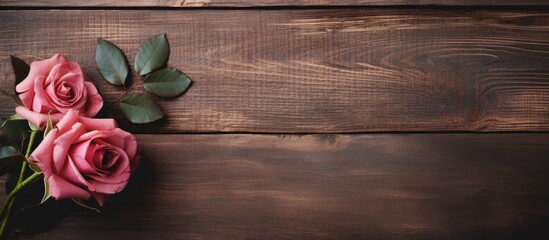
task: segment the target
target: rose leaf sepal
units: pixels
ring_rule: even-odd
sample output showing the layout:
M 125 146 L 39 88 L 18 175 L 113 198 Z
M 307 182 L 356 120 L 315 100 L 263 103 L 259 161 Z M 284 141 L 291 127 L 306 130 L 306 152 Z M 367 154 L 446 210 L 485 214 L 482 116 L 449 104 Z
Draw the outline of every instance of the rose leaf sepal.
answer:
M 37 126 L 33 124 L 30 122 L 28 122 L 28 123 L 30 130 L 35 131 L 41 131 L 41 129 Z
M 22 81 L 27 77 L 30 71 L 30 67 L 26 62 L 19 58 L 10 55 L 13 69 L 15 76 L 15 85 L 19 84 Z
M 29 168 L 30 168 L 36 173 L 42 173 L 42 171 L 37 164 L 31 162 L 27 163 L 29 164 Z
M 49 185 L 46 178 L 44 178 L 44 194 L 41 201 L 40 200 L 40 205 L 41 205 L 47 201 L 47 200 L 51 198 L 51 194 L 49 190 Z
M 46 137 L 47 134 L 52 130 L 53 130 L 53 122 L 51 118 L 50 113 L 48 113 L 48 119 L 47 123 L 45 127 L 43 136 Z
M 5 96 L 6 95 L 16 106 L 23 106 L 23 102 L 22 101 L 17 94 L 11 93 L 8 92 L 4 90 L 3 92 Z
M 101 211 L 97 208 L 89 205 L 88 203 L 84 202 L 84 200 L 78 199 L 72 199 L 73 202 L 82 207 L 86 209 L 94 211 L 100 214 L 101 214 Z

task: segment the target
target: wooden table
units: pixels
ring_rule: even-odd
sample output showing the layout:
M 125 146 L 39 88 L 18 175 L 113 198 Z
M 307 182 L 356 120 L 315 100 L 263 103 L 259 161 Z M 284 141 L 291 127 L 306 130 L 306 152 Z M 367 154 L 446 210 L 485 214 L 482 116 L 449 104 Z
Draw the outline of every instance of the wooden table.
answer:
M 121 127 L 138 134 L 147 175 L 127 203 L 111 214 L 99 215 L 89 212 L 77 212 L 64 219 L 53 231 L 21 239 L 436 239 L 549 239 L 549 19 L 548 2 L 544 0 L 437 0 L 256 0 L 110 1 L 98 0 L 76 1 L 18 1 L 0 0 L 0 88 L 12 89 L 14 80 L 8 55 L 13 54 L 29 61 L 47 58 L 58 52 L 81 64 L 108 102 L 114 101 L 121 92 L 102 81 L 93 61 L 97 37 L 109 39 L 124 50 L 132 62 L 139 44 L 150 36 L 167 32 L 171 47 L 170 65 L 182 70 L 195 82 L 186 94 L 175 100 L 160 102 L 167 113 L 165 120 L 149 125 L 132 125 L 122 120 Z M 13 106 L 1 98 L 0 115 L 7 116 L 13 114 Z

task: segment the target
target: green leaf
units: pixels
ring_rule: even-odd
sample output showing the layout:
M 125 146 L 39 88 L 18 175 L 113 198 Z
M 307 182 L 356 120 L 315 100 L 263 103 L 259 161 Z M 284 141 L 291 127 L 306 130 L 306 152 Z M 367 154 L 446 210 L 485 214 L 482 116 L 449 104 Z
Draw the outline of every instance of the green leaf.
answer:
M 151 99 L 147 96 L 142 94 L 129 94 L 123 98 L 120 102 L 120 107 L 122 111 L 129 121 L 133 123 L 146 123 L 154 121 L 159 119 L 163 117 L 163 113 L 160 107 Z
M 6 91 L 3 91 L 4 94 L 9 97 L 14 104 L 18 106 L 23 106 L 23 104 L 21 100 L 17 94 L 10 93 Z
M 19 163 L 24 160 L 23 156 L 14 148 L 10 146 L 0 146 L 0 175 L 4 175 L 18 163 Z
M 123 53 L 117 46 L 110 42 L 99 38 L 97 43 L 95 59 L 97 67 L 105 80 L 110 83 L 114 85 L 124 85 L 128 75 L 128 68 L 127 64 L 126 59 Z
M 49 185 L 45 177 L 43 181 L 44 183 L 44 194 L 42 199 L 40 203 L 40 205 L 47 201 L 50 197 L 51 199 L 51 194 L 49 190 Z
M 27 121 L 23 119 L 13 119 L 11 118 L 6 120 L 2 126 L 2 129 L 5 135 L 6 136 L 11 140 L 18 143 L 22 142 L 25 139 L 30 135 L 30 130 L 29 125 Z
M 10 55 L 11 59 L 11 61 L 15 76 L 15 85 L 19 84 L 22 81 L 28 76 L 30 69 L 30 67 L 26 62 L 19 58 Z
M 94 207 L 88 205 L 82 201 L 77 199 L 72 199 L 74 202 L 80 206 L 85 208 L 96 212 L 101 214 L 101 211 L 98 209 Z
M 14 148 L 10 146 L 0 146 L 0 158 L 4 158 L 14 156 L 19 154 L 17 150 Z
M 144 75 L 149 73 L 166 65 L 168 60 L 170 51 L 168 41 L 165 34 L 161 34 L 163 35 L 158 35 L 151 38 L 142 43 L 135 58 L 135 63 L 134 65 L 135 69 L 139 75 Z
M 147 76 L 144 81 L 143 85 L 146 90 L 158 96 L 163 97 L 174 97 L 182 93 L 187 89 L 191 82 L 189 78 L 181 72 L 175 69 L 169 68 L 165 68 L 148 75 Z

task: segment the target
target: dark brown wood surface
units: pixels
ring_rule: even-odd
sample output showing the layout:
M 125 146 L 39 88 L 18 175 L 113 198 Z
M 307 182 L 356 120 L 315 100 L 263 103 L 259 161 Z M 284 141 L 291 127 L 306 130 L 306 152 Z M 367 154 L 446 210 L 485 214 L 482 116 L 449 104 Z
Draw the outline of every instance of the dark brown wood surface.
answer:
M 272 0 L 119 0 L 115 1 L 109 0 L 96 0 L 82 1 L 60 0 L 0 0 L 0 6 L 47 7 L 106 7 L 104 6 L 113 7 L 254 7 L 277 6 L 379 6 L 402 5 L 410 6 L 427 5 L 456 6 L 533 6 L 540 5 L 544 6 L 549 5 L 549 2 L 545 0 L 280 0 L 276 1 Z
M 71 214 L 52 231 L 20 239 L 137 239 L 541 239 L 549 239 L 549 76 L 549 23 L 548 0 L 473 0 L 290 0 L 274 1 L 198 0 L 132 1 L 0 0 L 0 90 L 12 90 L 14 78 L 8 55 L 15 55 L 30 62 L 60 53 L 79 63 L 96 83 L 107 103 L 112 102 L 123 92 L 103 81 L 95 67 L 94 56 L 97 37 L 103 37 L 120 46 L 132 62 L 140 43 L 155 34 L 167 33 L 172 48 L 169 65 L 181 69 L 194 80 L 191 87 L 181 98 L 159 101 L 168 114 L 165 119 L 153 124 L 137 126 L 120 121 L 122 128 L 138 134 L 144 164 L 127 191 L 111 201 L 104 215 L 82 212 Z M 0 96 L 0 116 L 10 116 L 14 110 L 8 99 Z M 247 8 L 287 6 L 283 8 Z M 472 131 L 468 133 L 454 133 L 450 131 Z
M 167 33 L 172 49 L 169 65 L 184 70 L 195 82 L 185 96 L 160 103 L 167 112 L 166 119 L 152 126 L 136 127 L 122 123 L 125 128 L 138 132 L 235 132 L 332 133 L 382 131 L 549 131 L 549 13 L 541 11 L 486 10 L 388 9 L 346 9 L 218 10 L 0 10 L 0 88 L 12 89 L 13 78 L 8 55 L 12 54 L 29 61 L 46 58 L 60 52 L 78 62 L 97 83 L 107 102 L 113 102 L 122 92 L 103 81 L 95 68 L 94 55 L 96 38 L 103 37 L 119 45 L 127 54 L 132 62 L 139 44 L 154 34 Z M 0 114 L 5 116 L 13 113 L 13 105 L 1 104 Z
M 360 135 L 276 135 L 220 134 L 192 135 L 142 135 L 138 137 L 147 169 L 144 185 L 135 186 L 129 198 L 117 212 L 105 215 L 82 212 L 73 214 L 64 220 L 52 231 L 22 239 L 213 239 L 547 239 L 549 216 L 549 134 L 382 134 Z

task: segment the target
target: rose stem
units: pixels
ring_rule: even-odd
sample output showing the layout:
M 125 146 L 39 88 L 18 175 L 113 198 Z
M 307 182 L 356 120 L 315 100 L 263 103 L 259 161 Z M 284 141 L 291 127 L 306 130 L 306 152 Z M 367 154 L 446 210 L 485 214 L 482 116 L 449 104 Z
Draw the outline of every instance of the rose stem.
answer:
M 117 103 L 122 100 L 121 99 L 129 93 L 137 86 L 138 82 L 136 81 L 134 81 L 131 86 L 127 89 L 125 89 L 125 92 L 115 100 L 112 104 L 113 105 L 117 104 Z
M 19 186 L 23 180 L 27 166 L 28 165 L 27 160 L 30 155 L 35 138 L 38 131 L 34 129 L 31 133 L 29 141 L 25 155 L 25 160 L 23 161 L 19 177 L 16 186 Z M 7 206 L 8 211 L 7 211 L 5 216 L 1 215 L 7 210 L 5 210 L 6 206 L 2 206 L 2 208 L 0 211 L 0 216 L 2 216 L 2 217 L 2 221 L 0 228 L 0 239 L 4 234 L 5 228 L 7 224 L 13 203 L 15 200 L 15 196 L 12 197 L 14 198 L 10 200 L 12 201 L 8 201 L 9 197 L 4 203 L 4 205 L 9 202 Z M 14 188 L 14 190 L 12 192 L 16 190 Z
M 3 222 L 2 225 L 5 225 L 8 220 L 9 212 L 10 211 L 7 212 L 5 216 L 4 215 L 4 213 L 7 206 L 9 210 L 10 210 L 12 203 L 13 199 L 14 199 L 16 194 L 22 189 L 28 185 L 32 183 L 41 177 L 43 173 L 39 173 L 35 172 L 30 177 L 26 179 L 15 187 L 10 193 L 2 205 L 2 209 L 0 211 L 0 216 L 3 216 L 2 218 Z M 0 229 L 0 235 L 1 237 L 3 233 L 3 229 Z
M 23 180 L 27 164 L 27 160 L 30 155 L 32 147 L 37 131 L 33 130 L 31 133 L 29 141 L 25 155 L 25 159 L 23 162 L 22 166 L 16 187 L 20 185 Z M 10 198 L 7 198 L 4 203 L 1 209 L 0 210 L 0 217 L 3 217 L 3 213 L 5 212 L 5 206 L 9 204 L 8 203 Z M 11 195 L 15 190 L 15 189 L 9 194 Z
M 0 228 L 0 239 L 4 236 L 4 232 L 7 225 L 7 224 L 10 214 L 11 211 L 8 211 L 4 217 L 2 218 L 2 222 Z M 8 206 L 8 209 L 11 209 L 14 201 L 11 201 Z
M 4 215 L 6 208 L 11 208 L 12 202 L 18 192 L 25 187 L 38 179 L 39 179 L 42 174 L 42 173 L 35 172 L 28 178 L 23 181 L 14 188 L 7 197 L 0 210 L 0 216 L 2 216 L 3 221 L 2 225 L 3 225 L 8 221 L 9 211 L 7 213 L 4 217 Z M 0 236 L 2 236 L 3 232 L 3 228 L 1 229 L 0 230 Z
M 25 155 L 25 159 L 22 164 L 22 166 L 17 184 L 21 183 L 23 180 L 25 173 L 26 168 L 28 164 L 27 161 L 27 160 L 31 153 L 33 142 L 34 144 L 34 140 L 38 131 L 37 130 L 33 130 L 31 133 L 28 146 L 27 147 Z

